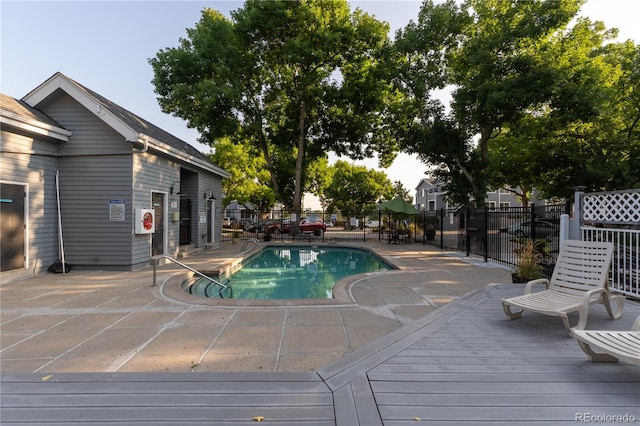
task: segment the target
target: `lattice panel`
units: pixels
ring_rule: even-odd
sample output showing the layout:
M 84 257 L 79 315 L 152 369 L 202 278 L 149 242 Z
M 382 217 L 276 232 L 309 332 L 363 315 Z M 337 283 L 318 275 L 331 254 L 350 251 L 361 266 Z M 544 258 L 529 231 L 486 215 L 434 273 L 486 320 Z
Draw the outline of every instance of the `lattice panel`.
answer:
M 640 191 L 629 191 L 627 192 L 614 192 L 588 195 L 588 194 L 583 195 L 582 212 L 584 221 L 591 221 L 600 223 L 631 224 L 640 224 Z

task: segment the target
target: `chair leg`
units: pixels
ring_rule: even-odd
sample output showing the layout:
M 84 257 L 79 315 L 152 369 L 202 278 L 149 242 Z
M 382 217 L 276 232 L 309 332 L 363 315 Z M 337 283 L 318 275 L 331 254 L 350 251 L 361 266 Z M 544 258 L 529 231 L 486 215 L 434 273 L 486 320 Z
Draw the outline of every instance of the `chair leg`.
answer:
M 578 342 L 581 348 L 588 356 L 591 362 L 595 362 L 616 363 L 620 361 L 618 359 L 608 354 L 594 352 L 588 344 L 578 339 Z
M 523 311 L 524 310 L 521 310 L 517 312 L 512 312 L 511 309 L 510 305 L 509 305 L 503 301 L 502 303 L 504 312 L 508 317 L 510 319 L 516 319 L 521 318 Z
M 611 319 L 617 319 L 621 317 L 623 312 L 625 299 L 624 296 L 618 295 L 611 295 L 604 293 L 602 295 L 601 301 L 604 305 L 607 311 L 607 312 Z M 612 312 L 612 302 L 616 303 L 616 310 Z
M 568 333 L 569 337 L 573 337 L 572 328 L 569 322 L 568 315 L 564 314 L 561 318 L 564 326 Z M 580 313 L 578 325 L 577 324 L 575 328 L 581 330 L 586 326 L 586 322 L 587 315 L 582 316 L 582 313 Z
M 577 324 L 574 328 L 578 330 L 584 330 L 587 324 L 589 307 L 589 302 L 585 302 L 581 304 L 578 310 L 579 319 Z M 568 315 L 565 313 L 563 318 L 563 322 L 568 332 L 570 337 L 573 337 L 573 333 L 571 329 L 568 319 Z

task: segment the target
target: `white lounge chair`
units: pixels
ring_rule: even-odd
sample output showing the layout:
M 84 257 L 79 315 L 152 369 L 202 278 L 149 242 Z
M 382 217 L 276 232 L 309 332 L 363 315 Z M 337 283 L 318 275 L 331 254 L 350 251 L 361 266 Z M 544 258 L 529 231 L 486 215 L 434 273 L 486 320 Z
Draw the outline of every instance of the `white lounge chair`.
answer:
M 589 330 L 574 330 L 574 335 L 583 351 L 588 355 L 590 360 L 594 362 L 615 362 L 622 361 L 640 366 L 640 316 L 638 316 L 634 322 L 631 331 L 611 331 Z M 600 352 L 596 353 L 591 347 L 597 348 Z
M 522 313 L 526 310 L 548 315 L 560 317 L 570 336 L 572 335 L 572 328 L 569 322 L 567 313 L 579 311 L 579 322 L 573 329 L 582 330 L 586 327 L 589 306 L 595 303 L 600 303 L 604 304 L 611 319 L 619 318 L 622 314 L 624 303 L 624 296 L 610 296 L 608 285 L 608 272 L 612 261 L 613 247 L 612 243 L 566 240 L 562 244 L 551 279 L 544 278 L 530 281 L 526 284 L 524 295 L 506 299 L 502 299 L 503 308 L 509 319 L 516 319 L 521 317 Z M 533 285 L 546 284 L 547 290 L 532 292 Z M 614 300 L 618 304 L 614 313 L 611 308 L 611 304 Z M 518 312 L 512 312 L 511 307 L 520 308 Z

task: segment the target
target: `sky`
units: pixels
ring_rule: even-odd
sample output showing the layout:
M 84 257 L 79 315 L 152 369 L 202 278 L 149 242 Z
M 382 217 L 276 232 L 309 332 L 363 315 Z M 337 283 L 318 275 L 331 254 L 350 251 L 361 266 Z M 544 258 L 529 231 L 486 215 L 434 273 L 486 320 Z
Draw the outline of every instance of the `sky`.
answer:
M 201 10 L 206 7 L 218 10 L 228 16 L 230 11 L 243 7 L 243 1 L 62 1 L 0 0 L 0 92 L 18 99 L 23 97 L 54 74 L 60 72 L 203 151 L 210 152 L 210 148 L 197 142 L 198 132 L 188 128 L 183 120 L 161 112 L 152 83 L 153 73 L 148 61 L 162 48 L 177 47 L 179 39 L 186 37 L 186 28 L 193 28 L 200 18 Z M 636 44 L 640 43 L 640 26 L 636 23 L 640 12 L 640 0 L 588 0 L 578 15 L 605 22 L 606 28 L 619 28 L 619 40 L 633 39 Z M 358 7 L 390 24 L 390 36 L 417 16 L 422 2 L 410 0 L 370 0 L 350 2 L 352 9 Z M 371 168 L 385 171 L 391 181 L 400 181 L 414 196 L 416 187 L 427 171 L 426 166 L 410 155 L 400 154 L 389 169 L 378 169 L 376 159 L 357 162 Z M 304 207 L 317 208 L 317 200 L 306 198 Z M 336 156 L 330 155 L 331 163 Z

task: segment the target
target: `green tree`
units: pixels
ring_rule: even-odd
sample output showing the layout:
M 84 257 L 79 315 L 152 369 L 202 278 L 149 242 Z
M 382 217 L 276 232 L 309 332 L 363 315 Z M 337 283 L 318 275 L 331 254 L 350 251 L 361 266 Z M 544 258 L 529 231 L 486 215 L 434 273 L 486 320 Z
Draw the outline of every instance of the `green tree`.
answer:
M 640 174 L 637 169 L 640 158 L 640 97 L 638 93 L 640 89 L 640 47 L 630 42 L 603 44 L 616 35 L 615 31 L 605 31 L 603 24 L 582 21 L 558 43 L 557 49 L 566 52 L 563 58 L 555 61 L 567 79 L 566 87 L 558 93 L 548 113 L 535 118 L 546 131 L 539 143 L 539 148 L 549 156 L 545 161 L 539 160 L 537 173 L 539 180 L 536 184 L 546 195 L 570 197 L 573 189 L 577 184 L 586 186 L 588 191 L 605 191 L 631 188 L 640 186 Z
M 256 208 L 262 211 L 270 209 L 275 203 L 276 197 L 269 183 L 269 179 L 264 160 L 249 143 L 240 141 L 235 143 L 226 137 L 217 142 L 215 152 L 209 155 L 212 160 L 230 174 L 230 178 L 223 180 L 223 188 L 225 196 L 222 201 L 225 206 L 235 200 L 242 204 L 250 203 Z
M 413 203 L 413 198 L 410 194 L 409 190 L 405 188 L 401 181 L 394 181 L 393 184 L 393 194 L 392 198 L 399 197 L 400 197 L 409 202 Z
M 272 187 L 279 199 L 295 212 L 300 211 L 309 165 L 330 151 L 356 159 L 372 156 L 376 151 L 386 164 L 392 161 L 396 148 L 384 119 L 385 111 L 396 98 L 379 62 L 389 48 L 388 26 L 359 10 L 352 13 L 346 1 L 269 1 L 247 0 L 244 7 L 233 12 L 230 20 L 212 9 L 205 9 L 196 27 L 187 30 L 187 38 L 181 39 L 178 47 L 160 50 L 150 61 L 154 72 L 153 80 L 162 110 L 185 119 L 189 126 L 201 131 L 201 142 L 214 144 L 221 137 L 234 135 L 234 140 L 249 140 L 261 153 L 265 160 Z
M 439 5 L 425 0 L 417 21 L 398 33 L 396 46 L 399 57 L 398 87 L 408 96 L 403 111 L 407 114 L 399 127 L 403 150 L 417 154 L 426 162 L 437 167 L 434 174 L 447 182 L 446 188 L 454 202 L 483 204 L 488 182 L 489 142 L 499 134 L 501 129 L 550 99 L 562 76 L 549 67 L 549 61 L 540 60 L 547 54 L 545 50 L 550 38 L 570 22 L 584 1 L 578 0 L 541 1 L 469 0 L 460 5 L 451 0 Z M 453 86 L 452 111 L 446 114 L 443 106 L 433 99 L 433 90 L 447 86 Z
M 563 83 L 553 87 L 550 100 L 512 122 L 510 128 L 495 138 L 490 149 L 490 166 L 493 184 L 507 183 L 530 189 L 535 186 L 547 197 L 570 197 L 575 186 L 584 184 L 589 192 L 630 188 L 639 186 L 640 176 L 638 172 L 640 136 L 638 126 L 640 107 L 638 68 L 639 49 L 630 42 L 604 44 L 616 36 L 616 30 L 606 30 L 603 23 L 582 19 L 571 29 L 556 36 L 549 45 L 547 61 L 556 74 L 562 76 Z
M 325 196 L 328 202 L 327 211 L 339 211 L 350 214 L 358 214 L 368 210 L 375 210 L 377 201 L 381 198 L 392 199 L 394 192 L 393 185 L 384 172 L 368 169 L 364 166 L 355 165 L 339 160 L 332 167 L 332 180 L 325 190 Z

